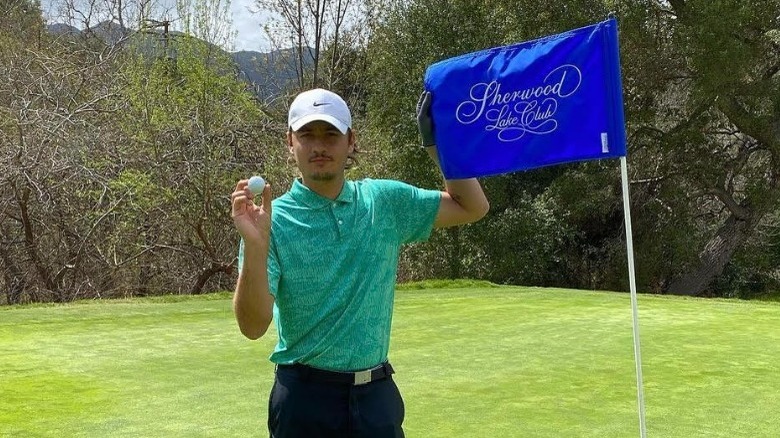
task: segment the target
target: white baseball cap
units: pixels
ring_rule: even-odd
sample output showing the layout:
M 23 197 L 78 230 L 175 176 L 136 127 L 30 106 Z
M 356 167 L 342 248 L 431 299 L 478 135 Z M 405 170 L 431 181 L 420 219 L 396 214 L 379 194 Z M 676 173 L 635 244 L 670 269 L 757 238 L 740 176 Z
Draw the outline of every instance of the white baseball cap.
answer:
M 337 94 L 321 88 L 317 88 L 300 93 L 294 100 L 290 107 L 288 117 L 288 125 L 293 131 L 297 131 L 307 124 L 313 121 L 324 121 L 332 125 L 345 135 L 352 124 L 351 114 L 346 102 Z

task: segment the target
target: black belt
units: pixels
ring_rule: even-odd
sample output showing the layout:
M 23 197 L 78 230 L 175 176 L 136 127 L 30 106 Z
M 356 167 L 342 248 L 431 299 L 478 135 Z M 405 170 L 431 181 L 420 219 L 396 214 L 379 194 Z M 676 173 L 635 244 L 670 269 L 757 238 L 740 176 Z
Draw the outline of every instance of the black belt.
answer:
M 297 372 L 302 378 L 317 382 L 347 384 L 352 385 L 361 385 L 386 378 L 392 375 L 395 372 L 389 362 L 384 362 L 376 367 L 366 370 L 351 372 L 344 372 L 330 371 L 316 368 L 301 364 L 277 365 L 277 370 L 288 370 Z

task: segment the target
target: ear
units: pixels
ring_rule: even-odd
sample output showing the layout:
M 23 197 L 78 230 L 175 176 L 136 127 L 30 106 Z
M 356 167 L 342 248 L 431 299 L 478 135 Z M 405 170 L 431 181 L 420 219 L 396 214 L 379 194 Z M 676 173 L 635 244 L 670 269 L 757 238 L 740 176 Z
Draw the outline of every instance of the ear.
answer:
M 356 135 L 354 130 L 350 128 L 348 131 L 348 136 L 349 152 L 350 154 L 354 152 L 356 141 Z

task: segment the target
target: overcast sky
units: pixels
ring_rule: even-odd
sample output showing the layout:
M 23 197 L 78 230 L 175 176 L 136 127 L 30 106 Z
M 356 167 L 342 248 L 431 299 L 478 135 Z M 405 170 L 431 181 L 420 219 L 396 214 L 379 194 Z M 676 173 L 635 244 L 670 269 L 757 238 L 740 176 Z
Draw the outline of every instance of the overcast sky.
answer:
M 232 13 L 233 27 L 236 33 L 233 50 L 238 51 L 244 50 L 265 51 L 270 51 L 270 44 L 262 28 L 262 17 L 260 14 L 251 12 L 250 9 L 254 9 L 254 0 L 231 0 L 230 8 Z M 62 0 L 42 0 L 42 7 L 44 15 L 48 22 L 65 22 L 65 19 L 57 18 L 62 16 L 58 9 L 63 2 Z M 164 3 L 175 4 L 175 0 L 163 0 L 159 3 Z M 79 0 L 75 1 L 79 4 Z M 158 17 L 161 19 L 165 17 Z
M 270 50 L 270 44 L 261 26 L 261 15 L 257 13 L 252 13 L 248 10 L 254 5 L 254 0 L 232 0 L 231 6 L 233 18 L 233 27 L 236 32 L 235 51 L 245 50 L 266 51 Z

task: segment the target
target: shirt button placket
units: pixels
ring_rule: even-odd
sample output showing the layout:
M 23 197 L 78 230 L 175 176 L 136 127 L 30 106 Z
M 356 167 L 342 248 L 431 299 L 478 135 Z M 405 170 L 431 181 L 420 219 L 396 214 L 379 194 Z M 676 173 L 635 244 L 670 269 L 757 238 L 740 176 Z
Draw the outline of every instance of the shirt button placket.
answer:
M 343 224 L 343 220 L 339 217 L 338 210 L 337 208 L 338 204 L 334 202 L 332 205 L 331 211 L 332 211 L 335 221 L 336 219 L 336 224 L 339 235 L 342 236 L 343 234 L 342 226 Z

